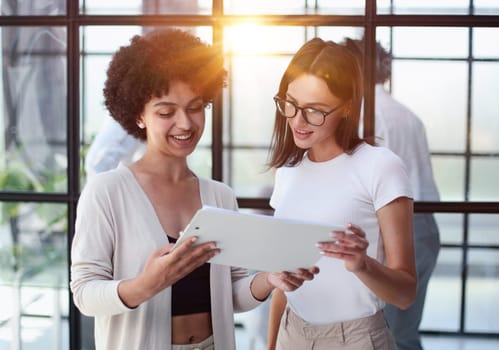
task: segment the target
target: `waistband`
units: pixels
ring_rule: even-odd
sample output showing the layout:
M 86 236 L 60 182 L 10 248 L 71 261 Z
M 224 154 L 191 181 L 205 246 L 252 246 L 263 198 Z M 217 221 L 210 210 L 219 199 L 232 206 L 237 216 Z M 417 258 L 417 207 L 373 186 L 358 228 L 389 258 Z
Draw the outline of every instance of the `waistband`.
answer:
M 348 335 L 355 335 L 360 333 L 364 333 L 380 329 L 387 328 L 387 325 L 382 311 L 380 310 L 373 315 L 362 318 L 342 322 L 320 325 L 313 325 L 306 322 L 297 315 L 287 306 L 285 313 L 285 321 L 301 334 L 304 337 L 308 339 L 327 338 L 337 338 L 338 340 L 343 342 Z
M 194 344 L 173 344 L 172 346 L 172 350 L 207 350 L 214 349 L 214 339 L 212 334 L 211 336 L 202 341 L 202 342 Z

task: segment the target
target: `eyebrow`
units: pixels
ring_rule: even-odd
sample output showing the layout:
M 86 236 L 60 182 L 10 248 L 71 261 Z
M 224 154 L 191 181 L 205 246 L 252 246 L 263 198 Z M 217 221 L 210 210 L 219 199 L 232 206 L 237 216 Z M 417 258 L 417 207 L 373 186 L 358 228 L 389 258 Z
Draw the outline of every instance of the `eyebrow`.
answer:
M 306 103 L 305 106 L 306 106 L 309 108 L 314 108 L 313 106 L 322 107 L 329 107 L 329 104 L 320 102 L 312 102 L 310 103 Z M 293 96 L 286 93 L 287 98 L 289 98 L 293 101 L 291 102 L 297 103 L 297 101 Z M 310 106 L 312 106 L 313 107 L 309 107 Z
M 173 102 L 163 101 L 161 101 L 153 105 L 153 107 L 168 106 L 178 106 L 178 104 Z M 199 100 L 203 100 L 201 96 L 194 98 L 187 103 L 187 106 L 193 103 L 198 101 Z

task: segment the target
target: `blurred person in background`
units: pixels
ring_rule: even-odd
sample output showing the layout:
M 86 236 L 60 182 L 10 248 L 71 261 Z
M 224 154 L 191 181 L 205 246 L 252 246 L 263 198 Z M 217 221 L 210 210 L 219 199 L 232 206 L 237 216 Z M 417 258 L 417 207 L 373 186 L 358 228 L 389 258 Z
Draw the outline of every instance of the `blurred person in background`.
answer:
M 390 149 L 404 161 L 410 180 L 415 201 L 440 201 L 439 193 L 434 179 L 429 149 L 424 125 L 418 116 L 407 107 L 393 98 L 385 88 L 391 77 L 391 63 L 392 57 L 378 41 L 376 48 L 375 120 L 375 131 L 376 143 Z M 419 350 L 423 349 L 420 338 L 419 329 L 422 317 L 428 283 L 436 264 L 440 247 L 440 238 L 438 226 L 432 213 L 415 213 L 413 225 L 416 266 L 418 281 L 416 302 L 405 311 L 389 303 L 385 308 L 384 313 L 399 350 Z M 364 58 L 364 40 L 346 39 L 345 43 L 362 63 Z

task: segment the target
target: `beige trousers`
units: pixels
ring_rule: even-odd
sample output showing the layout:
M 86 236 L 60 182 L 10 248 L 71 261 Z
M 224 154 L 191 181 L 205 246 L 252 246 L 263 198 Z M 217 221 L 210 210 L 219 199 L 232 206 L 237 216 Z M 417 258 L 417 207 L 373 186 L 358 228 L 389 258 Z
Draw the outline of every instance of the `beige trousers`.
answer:
M 312 325 L 307 323 L 298 316 L 288 307 L 287 307 L 281 320 L 277 341 L 276 350 L 389 350 L 397 350 L 392 336 L 388 328 L 382 312 L 382 310 L 371 316 L 350 321 L 323 325 Z
M 199 343 L 195 344 L 190 344 L 172 345 L 172 350 L 214 350 L 214 342 L 213 335 L 211 335 L 211 336 Z

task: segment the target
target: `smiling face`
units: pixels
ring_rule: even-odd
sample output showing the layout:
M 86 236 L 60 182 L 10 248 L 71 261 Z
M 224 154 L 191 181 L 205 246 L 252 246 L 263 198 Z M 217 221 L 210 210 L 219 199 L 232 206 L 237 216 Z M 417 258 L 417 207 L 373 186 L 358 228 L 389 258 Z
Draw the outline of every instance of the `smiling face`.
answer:
M 303 117 L 299 110 L 294 118 L 288 118 L 288 124 L 292 132 L 294 141 L 297 147 L 308 150 L 310 160 L 321 161 L 330 159 L 343 152 L 334 136 L 334 132 L 345 114 L 344 108 L 340 108 L 325 117 L 324 125 L 316 126 L 308 124 Z M 331 93 L 325 81 L 311 74 L 303 74 L 298 77 L 289 84 L 286 94 L 286 98 L 301 107 L 310 107 L 322 111 L 327 112 L 341 105 L 343 101 Z
M 181 81 L 172 81 L 169 89 L 169 93 L 161 97 L 153 97 L 145 106 L 143 112 L 137 121 L 139 126 L 145 128 L 147 136 L 147 145 L 148 151 L 158 152 L 169 156 L 185 158 L 193 152 L 203 133 L 205 122 L 205 103 L 200 95 L 193 90 L 189 85 Z

